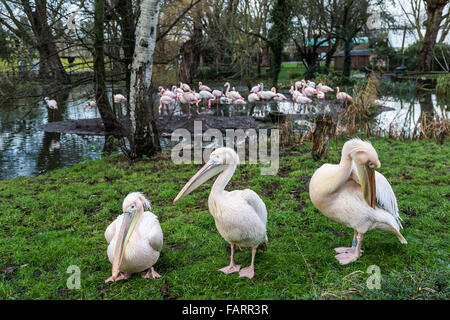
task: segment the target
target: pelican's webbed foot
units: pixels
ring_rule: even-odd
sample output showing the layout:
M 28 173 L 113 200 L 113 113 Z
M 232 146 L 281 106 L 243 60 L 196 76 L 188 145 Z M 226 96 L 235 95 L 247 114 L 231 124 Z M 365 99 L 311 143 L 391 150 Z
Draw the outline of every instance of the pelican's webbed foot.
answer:
M 237 265 L 234 264 L 230 265 L 220 269 L 218 270 L 226 274 L 230 274 L 235 272 L 239 272 L 240 269 L 240 265 Z
M 146 271 L 148 272 L 146 272 L 141 276 L 144 278 L 148 278 L 153 277 L 151 278 L 155 279 L 161 278 L 161 275 L 160 275 L 155 271 L 153 267 L 150 268 Z
M 335 256 L 335 257 L 339 262 L 341 265 L 345 265 L 355 261 L 361 256 L 356 252 L 344 252 Z
M 252 279 L 254 276 L 254 267 L 252 266 L 248 266 L 250 267 L 243 268 L 239 273 L 239 277 L 246 277 L 250 279 Z
M 113 278 L 113 276 L 112 276 L 105 280 L 105 283 L 112 282 L 116 282 L 116 281 L 129 279 L 131 276 L 131 274 L 129 274 L 121 272 L 115 280 Z

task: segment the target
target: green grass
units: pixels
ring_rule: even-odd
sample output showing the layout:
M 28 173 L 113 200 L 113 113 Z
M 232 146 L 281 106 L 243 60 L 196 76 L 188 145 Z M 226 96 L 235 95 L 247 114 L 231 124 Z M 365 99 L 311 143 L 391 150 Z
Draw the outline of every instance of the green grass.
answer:
M 182 187 L 198 169 L 199 165 L 174 165 L 167 154 L 131 166 L 118 155 L 95 161 L 86 161 L 69 168 L 32 178 L 16 178 L 0 183 L 0 299 L 163 299 L 161 288 L 168 284 L 168 296 L 187 299 L 449 299 L 449 294 L 449 161 L 450 145 L 424 141 L 403 142 L 385 139 L 372 140 L 383 166 L 378 170 L 387 177 L 396 193 L 405 228 L 402 232 L 409 243 L 402 246 L 394 235 L 379 231 L 368 232 L 363 243 L 364 254 L 359 260 L 343 267 L 333 258 L 333 247 L 350 245 L 353 231 L 319 214 L 310 202 L 307 184 L 314 171 L 323 163 L 337 163 L 344 141 L 330 142 L 329 154 L 319 162 L 314 162 L 309 153 L 310 143 L 282 150 L 280 168 L 277 176 L 261 176 L 259 165 L 241 164 L 226 189 L 250 188 L 260 194 L 268 207 L 268 252 L 257 252 L 255 279 L 239 278 L 237 274 L 225 275 L 216 270 L 229 263 L 228 244 L 222 239 L 207 208 L 207 199 L 212 183 L 207 183 L 175 205 L 171 202 Z M 107 244 L 103 235 L 107 225 L 120 214 L 123 198 L 131 191 L 142 191 L 151 199 L 154 213 L 159 217 L 164 234 L 164 248 L 155 268 L 163 277 L 157 280 L 148 280 L 136 275 L 129 280 L 106 284 L 104 280 L 111 275 L 111 266 L 106 255 Z M 372 265 L 380 266 L 382 278 L 380 291 L 366 288 L 367 268 Z M 65 272 L 71 264 L 81 268 L 81 289 L 68 290 L 65 283 L 70 275 Z M 236 261 L 244 266 L 250 264 L 250 250 L 237 251 Z

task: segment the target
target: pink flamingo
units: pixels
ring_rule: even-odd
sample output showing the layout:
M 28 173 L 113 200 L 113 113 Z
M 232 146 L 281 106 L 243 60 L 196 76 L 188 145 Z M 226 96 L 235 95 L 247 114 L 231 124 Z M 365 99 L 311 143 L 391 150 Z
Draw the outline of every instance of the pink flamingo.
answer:
M 228 82 L 227 81 L 224 85 L 224 87 L 227 87 L 225 94 L 226 97 L 231 99 L 232 100 L 243 99 L 243 97 L 238 92 L 234 90 L 234 86 L 232 91 L 229 91 L 230 87 L 230 83 Z
M 160 116 L 161 114 L 163 104 L 164 105 L 166 106 L 167 113 L 169 113 L 169 107 L 172 103 L 176 102 L 174 101 L 176 100 L 169 96 L 164 96 L 163 94 L 160 99 L 160 103 L 158 108 L 158 112 Z
M 85 104 L 83 108 L 84 110 L 85 112 L 86 110 L 87 109 L 96 108 L 97 106 L 96 101 L 90 101 L 90 102 Z
M 331 92 L 335 91 L 330 87 L 325 85 L 322 85 L 322 83 L 319 83 L 317 87 L 315 88 L 318 90 L 324 93 Z
M 257 84 L 256 86 L 252 87 L 253 88 L 249 91 L 252 93 L 256 93 L 260 91 L 261 91 L 261 84 Z
M 180 82 L 180 87 L 183 91 L 187 91 L 192 92 L 192 91 L 189 85 L 185 83 Z
M 353 99 L 350 95 L 344 92 L 340 92 L 340 90 L 338 86 L 336 89 L 337 91 L 336 96 L 337 100 L 342 101 L 342 106 L 346 105 L 347 101 L 350 101 L 350 103 Z
M 313 95 L 317 93 L 317 90 L 304 84 L 302 90 L 302 94 L 308 97 L 312 97 Z
M 113 97 L 114 104 L 118 104 L 118 114 L 122 115 L 121 103 L 127 101 L 127 99 L 121 94 L 115 94 Z
M 195 103 L 198 109 L 198 104 L 200 100 L 196 98 L 195 94 L 192 92 L 185 92 L 183 93 L 178 93 L 177 96 L 178 100 L 183 104 L 188 104 L 189 108 L 189 117 L 193 115 L 192 114 L 190 110 L 190 107 L 192 103 Z
M 260 92 L 255 93 L 253 92 L 248 95 L 247 99 L 249 103 L 255 103 L 260 100 Z
M 83 108 L 86 113 L 86 109 L 92 109 L 93 107 L 96 111 L 96 116 L 97 114 L 97 109 L 94 108 L 97 108 L 97 106 L 96 101 L 93 100 L 91 101 L 90 102 L 85 104 Z
M 202 84 L 202 82 L 200 82 L 198 83 L 199 87 L 200 92 L 201 91 L 205 91 L 212 92 L 212 89 L 207 86 Z
M 303 95 L 300 95 L 296 97 L 295 101 L 300 104 L 303 104 L 308 103 L 308 104 L 312 103 L 312 100 L 309 98 Z
M 200 96 L 203 101 L 204 106 L 207 100 L 208 102 L 208 107 L 210 107 L 210 105 L 209 100 L 213 100 L 215 99 L 214 95 L 210 92 L 206 90 L 201 90 L 199 93 Z
M 325 100 L 325 93 L 321 91 L 317 91 L 317 98 L 320 99 Z
M 212 94 L 214 98 L 208 100 L 208 106 L 210 109 L 211 103 L 211 102 L 215 100 L 217 105 L 217 108 L 220 100 L 220 96 L 221 97 L 223 96 L 223 92 L 219 90 L 214 90 L 213 89 Z
M 264 111 L 264 102 L 265 100 L 269 100 L 275 97 L 276 95 L 277 94 L 271 91 L 264 91 L 264 87 L 263 83 L 261 83 L 261 87 L 260 98 L 262 101 L 262 108 Z
M 304 79 L 300 80 L 302 81 L 296 81 L 294 84 L 295 90 L 297 90 L 303 87 L 306 83 Z
M 51 100 L 47 97 L 45 97 L 44 100 L 46 103 L 48 107 L 48 108 L 52 110 L 52 118 L 54 121 L 54 110 L 57 110 L 58 108 L 56 100 Z
M 288 98 L 284 95 L 282 93 L 278 93 L 277 94 L 276 89 L 277 88 L 273 87 L 272 86 L 271 91 L 276 94 L 273 99 L 277 101 L 281 101 L 288 100 Z

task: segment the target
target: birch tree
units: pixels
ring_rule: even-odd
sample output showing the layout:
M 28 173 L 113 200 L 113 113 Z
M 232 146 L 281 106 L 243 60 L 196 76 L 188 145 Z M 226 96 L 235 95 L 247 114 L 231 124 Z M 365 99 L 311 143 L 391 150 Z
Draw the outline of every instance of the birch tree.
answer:
M 154 120 L 151 95 L 150 91 L 153 65 L 153 55 L 156 42 L 158 17 L 161 3 L 160 0 L 141 0 L 140 13 L 136 30 L 135 49 L 131 69 L 130 92 L 130 120 L 131 124 L 130 147 L 130 151 L 129 155 L 131 159 L 136 159 L 145 155 L 150 156 L 160 149 L 159 139 Z

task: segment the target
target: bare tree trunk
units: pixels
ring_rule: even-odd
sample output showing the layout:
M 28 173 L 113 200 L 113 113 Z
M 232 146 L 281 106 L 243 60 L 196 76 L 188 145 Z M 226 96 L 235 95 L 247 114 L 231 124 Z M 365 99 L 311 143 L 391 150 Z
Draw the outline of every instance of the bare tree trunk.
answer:
M 36 39 L 37 47 L 40 57 L 40 77 L 47 77 L 50 72 L 56 81 L 63 84 L 68 84 L 71 82 L 60 60 L 56 45 L 55 40 L 48 22 L 47 11 L 47 0 L 36 0 L 34 3 L 34 11 L 29 1 L 22 1 L 23 7 L 31 26 L 31 28 Z
M 153 61 L 153 55 L 155 47 L 157 26 L 160 4 L 160 0 L 142 0 L 141 5 L 141 9 L 136 31 L 136 42 L 131 70 L 130 97 L 130 117 L 131 125 L 130 148 L 130 158 L 135 159 L 144 155 L 150 156 L 160 149 L 159 138 L 154 119 L 150 89 L 151 85 Z
M 426 0 L 427 8 L 427 20 L 423 23 L 426 28 L 426 32 L 421 44 L 418 57 L 417 68 L 420 71 L 431 71 L 432 67 L 433 53 L 437 38 L 438 33 L 442 19 L 443 10 L 448 0 Z
M 94 28 L 95 32 L 94 53 L 94 82 L 96 101 L 106 132 L 111 132 L 121 127 L 112 111 L 107 96 L 107 92 L 105 82 L 104 50 L 104 8 L 105 0 L 95 0 L 95 15 Z
M 131 67 L 135 46 L 135 23 L 133 15 L 132 5 L 132 1 L 128 0 L 117 0 L 117 4 L 116 8 L 120 17 L 119 23 L 121 28 L 121 46 L 123 50 L 124 54 L 124 60 L 126 76 L 127 100 L 131 100 L 129 95 L 131 74 L 130 65 Z M 127 115 L 129 112 L 129 106 L 127 103 Z
M 182 46 L 180 51 L 182 52 L 182 61 L 180 67 L 180 71 L 179 76 L 181 82 L 192 83 L 198 68 L 200 61 L 200 57 L 202 49 L 202 41 L 203 37 L 202 32 L 202 27 L 199 14 L 197 12 L 194 22 L 194 27 L 193 32 L 189 40 L 186 41 Z

